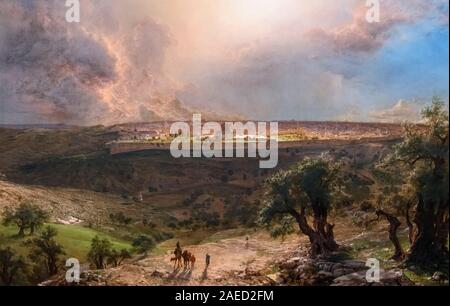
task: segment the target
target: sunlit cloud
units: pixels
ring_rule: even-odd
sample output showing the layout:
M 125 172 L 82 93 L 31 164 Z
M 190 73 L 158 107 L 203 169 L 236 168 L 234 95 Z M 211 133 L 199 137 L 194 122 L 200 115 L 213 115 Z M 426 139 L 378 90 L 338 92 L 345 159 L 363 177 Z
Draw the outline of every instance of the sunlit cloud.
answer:
M 111 124 L 120 122 L 185 119 L 197 110 L 218 116 L 233 115 L 255 119 L 335 120 L 341 118 L 356 120 L 384 120 L 372 110 L 388 109 L 398 100 L 429 99 L 432 94 L 438 94 L 448 100 L 448 1 L 438 0 L 381 1 L 380 23 L 368 23 L 365 19 L 365 1 L 357 0 L 334 1 L 258 0 L 181 0 L 81 1 L 82 19 L 80 24 L 69 24 L 64 20 L 65 8 L 63 1 L 53 0 L 18 1 L 0 0 L 0 123 L 47 122 L 78 124 Z

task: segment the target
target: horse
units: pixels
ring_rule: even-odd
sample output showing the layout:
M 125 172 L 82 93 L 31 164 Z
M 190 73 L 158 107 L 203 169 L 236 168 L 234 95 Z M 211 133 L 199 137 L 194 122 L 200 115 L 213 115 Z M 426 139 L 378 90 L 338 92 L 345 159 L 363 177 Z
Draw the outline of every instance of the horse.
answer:
M 189 269 L 189 267 L 190 259 L 192 255 L 189 251 L 185 250 L 182 254 L 185 269 Z

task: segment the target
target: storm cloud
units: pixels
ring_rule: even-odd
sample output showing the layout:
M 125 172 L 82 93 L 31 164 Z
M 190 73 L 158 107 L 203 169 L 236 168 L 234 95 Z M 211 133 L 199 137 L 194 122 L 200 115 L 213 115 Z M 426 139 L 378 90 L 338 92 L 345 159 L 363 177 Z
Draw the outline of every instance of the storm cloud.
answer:
M 168 30 L 149 17 L 136 20 L 127 19 L 126 24 L 121 24 L 120 11 L 115 7 L 106 5 L 106 1 L 96 1 L 95 6 L 92 2 L 82 1 L 83 21 L 80 25 L 65 22 L 65 1 L 18 1 L 0 0 L 0 77 L 1 121 L 5 123 L 26 122 L 51 122 L 77 124 L 112 123 L 126 121 L 155 120 L 165 118 L 186 117 L 189 111 L 175 101 L 174 86 L 162 69 L 166 51 L 172 41 Z
M 397 101 L 426 100 L 436 93 L 448 99 L 448 0 L 415 0 L 381 1 L 380 23 L 370 24 L 364 19 L 367 8 L 363 0 L 332 1 L 262 0 L 231 1 L 227 0 L 128 0 L 81 0 L 81 23 L 66 23 L 65 0 L 0 0 L 0 123 L 61 123 L 87 125 L 140 121 L 188 119 L 195 110 L 223 116 L 231 114 L 252 119 L 351 120 L 383 120 L 380 116 Z

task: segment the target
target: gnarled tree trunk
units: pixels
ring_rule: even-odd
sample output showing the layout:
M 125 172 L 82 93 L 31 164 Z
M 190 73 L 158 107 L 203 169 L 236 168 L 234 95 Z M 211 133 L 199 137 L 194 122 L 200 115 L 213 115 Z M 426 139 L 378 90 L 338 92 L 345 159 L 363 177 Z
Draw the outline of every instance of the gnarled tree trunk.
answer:
M 448 238 L 448 202 L 443 203 L 441 202 L 437 210 L 435 203 L 429 202 L 427 204 L 419 193 L 419 199 L 415 216 L 414 221 L 417 227 L 417 234 L 406 261 L 408 264 L 421 266 L 425 268 L 430 268 L 430 264 L 435 264 L 447 259 L 448 261 L 448 250 L 446 245 Z
M 394 255 L 391 258 L 397 261 L 399 261 L 403 259 L 405 255 L 405 254 L 398 238 L 397 233 L 399 227 L 400 227 L 401 223 L 398 219 L 398 218 L 382 210 L 377 210 L 376 213 L 379 219 L 382 215 L 386 218 L 389 223 L 389 238 L 393 244 L 395 249 Z
M 437 242 L 437 246 L 448 258 L 449 254 L 449 251 L 447 247 L 447 243 L 449 238 L 449 220 L 448 203 L 447 205 L 447 209 L 445 209 L 445 206 L 441 208 L 438 214 L 438 218 L 439 222 L 438 222 L 436 230 Z
M 408 225 L 408 236 L 410 245 L 412 245 L 414 243 L 415 239 L 415 232 L 414 225 L 411 220 L 410 214 L 410 210 L 412 203 L 413 202 L 408 202 L 406 206 L 405 216 L 407 227 Z
M 302 208 L 300 214 L 294 210 L 291 211 L 291 213 L 294 217 L 299 225 L 300 231 L 308 237 L 311 244 L 311 248 L 310 253 L 312 257 L 329 254 L 334 251 L 336 251 L 339 247 L 334 238 L 334 233 L 333 231 L 334 225 L 328 223 L 327 220 L 326 214 L 318 215 L 314 215 L 314 228 L 309 225 L 306 216 L 305 210 L 306 209 Z

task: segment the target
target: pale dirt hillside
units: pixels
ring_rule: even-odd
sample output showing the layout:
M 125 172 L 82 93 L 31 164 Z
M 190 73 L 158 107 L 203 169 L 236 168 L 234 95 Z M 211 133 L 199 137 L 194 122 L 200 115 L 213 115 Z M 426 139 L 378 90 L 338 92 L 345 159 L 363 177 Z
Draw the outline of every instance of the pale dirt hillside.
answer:
M 32 186 L 22 185 L 0 180 L 0 213 L 8 206 L 15 207 L 24 202 L 32 203 L 41 207 L 51 214 L 53 221 L 64 223 L 101 223 L 108 219 L 109 214 L 121 211 L 125 212 L 129 216 L 137 218 L 152 214 L 151 208 L 143 204 L 124 200 L 118 196 L 114 195 L 83 190 L 64 188 L 51 188 L 39 186 Z

